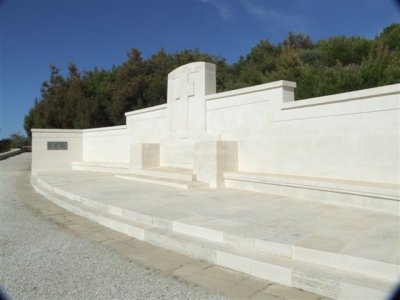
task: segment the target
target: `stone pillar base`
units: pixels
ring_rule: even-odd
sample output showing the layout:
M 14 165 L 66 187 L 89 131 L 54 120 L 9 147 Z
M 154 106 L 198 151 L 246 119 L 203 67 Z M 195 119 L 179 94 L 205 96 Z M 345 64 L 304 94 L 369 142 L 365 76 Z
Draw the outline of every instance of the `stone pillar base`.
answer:
M 152 167 L 156 167 L 160 165 L 160 145 L 157 143 L 133 143 L 131 150 L 131 166 L 133 170 L 150 168 Z
M 238 167 L 238 159 L 237 142 L 231 141 L 216 141 L 200 141 L 195 144 L 195 155 L 194 172 L 197 176 L 198 180 L 208 183 L 211 187 L 215 188 L 224 187 L 224 182 L 223 173 L 226 171 L 236 171 Z

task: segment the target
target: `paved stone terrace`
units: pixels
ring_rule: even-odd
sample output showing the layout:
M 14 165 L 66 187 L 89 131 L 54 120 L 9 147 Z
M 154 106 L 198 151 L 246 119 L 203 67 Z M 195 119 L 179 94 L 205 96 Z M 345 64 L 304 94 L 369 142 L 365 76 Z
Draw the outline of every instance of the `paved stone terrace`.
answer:
M 34 191 L 30 184 L 30 154 L 22 154 L 0 162 L 0 299 L 5 299 L 177 299 L 229 299 L 220 293 L 202 288 L 193 279 L 192 284 L 177 278 L 174 274 L 163 271 L 178 269 L 180 265 L 188 264 L 181 272 L 191 267 L 195 270 L 197 265 L 190 265 L 191 261 L 175 254 L 133 239 L 68 212 L 48 201 Z M 204 281 L 200 271 L 203 266 L 198 266 L 197 278 Z M 217 269 L 207 271 L 217 277 Z M 271 300 L 282 300 L 269 294 Z M 259 289 L 267 285 L 260 282 Z M 10 297 L 3 298 L 2 292 Z M 149 267 L 148 261 L 154 262 Z M 162 262 L 160 257 L 165 258 Z
M 190 258 L 134 239 L 87 220 L 63 209 L 35 193 L 29 182 L 30 170 L 30 154 L 23 154 L 19 156 L 0 163 L 0 186 L 1 214 L 0 240 L 6 241 L 7 247 L 0 247 L 0 260 L 4 259 L 5 264 L 0 270 L 0 282 L 11 297 L 22 299 L 41 299 L 45 298 L 60 299 L 80 298 L 91 299 L 109 299 L 110 297 L 118 299 L 226 299 L 225 295 L 233 299 L 294 300 L 320 300 L 328 298 L 294 288 L 287 287 Z M 70 261 L 70 267 L 60 263 Z M 54 251 L 58 247 L 64 251 Z M 66 269 L 71 276 L 66 276 Z M 209 290 L 201 289 L 199 285 Z
M 51 185 L 75 194 L 107 204 L 155 217 L 177 221 L 185 221 L 201 226 L 222 231 L 227 234 L 234 234 L 279 243 L 369 259 L 392 264 L 399 264 L 399 251 L 400 221 L 398 216 L 360 209 L 299 201 L 274 195 L 247 192 L 230 189 L 199 189 L 190 191 L 118 179 L 113 175 L 87 172 L 40 173 L 40 178 Z

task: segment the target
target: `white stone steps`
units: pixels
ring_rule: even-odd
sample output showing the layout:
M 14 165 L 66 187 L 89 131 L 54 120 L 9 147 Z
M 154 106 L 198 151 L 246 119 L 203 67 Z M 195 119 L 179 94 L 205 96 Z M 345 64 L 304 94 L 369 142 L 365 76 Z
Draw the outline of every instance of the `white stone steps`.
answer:
M 100 172 L 113 173 L 126 174 L 131 172 L 130 169 L 130 165 L 127 163 L 118 163 L 96 162 L 87 162 L 81 161 L 83 162 L 71 162 L 71 164 L 72 170 L 85 171 Z
M 134 174 L 131 174 L 127 175 L 116 175 L 117 178 L 129 180 L 146 183 L 155 184 L 171 187 L 183 189 L 187 189 L 200 188 L 207 187 L 207 184 L 202 182 L 196 181 L 188 181 L 184 180 L 174 179 L 159 177 L 144 175 Z
M 138 222 L 126 217 L 116 215 L 112 213 L 104 212 L 104 208 L 99 209 L 68 198 L 67 196 L 59 194 L 44 187 L 36 180 L 32 178 L 31 183 L 35 190 L 57 205 L 78 215 L 109 228 L 140 240 L 144 240 L 145 229 L 146 230 L 152 227 L 151 226 Z
M 171 179 L 176 180 L 191 181 L 195 181 L 196 179 L 196 175 L 192 173 L 191 169 L 176 168 L 164 167 L 155 167 L 157 168 L 152 168 L 139 170 L 135 170 L 134 174 L 149 176 L 154 176 L 154 177 Z
M 362 275 L 369 276 L 373 273 L 375 277 L 393 282 L 395 282 L 399 279 L 400 269 L 399 265 L 392 264 L 381 261 L 374 260 L 337 253 L 302 247 L 295 245 L 291 245 L 275 242 L 234 234 L 233 231 L 228 232 L 188 223 L 181 221 L 173 221 L 172 226 L 174 232 L 180 233 L 207 240 L 223 244 L 243 251 L 247 250 L 256 253 L 274 255 L 281 257 L 285 257 L 322 266 L 355 273 Z
M 225 187 L 244 190 L 278 195 L 292 197 L 301 200 L 324 202 L 331 204 L 350 206 L 393 214 L 400 215 L 400 185 L 362 182 L 332 179 L 277 174 L 238 172 L 224 172 Z
M 157 228 L 153 228 L 145 232 L 145 241 L 155 245 L 203 260 L 260 278 L 285 285 L 303 289 L 309 291 L 328 297 L 339 299 L 356 299 L 349 296 L 359 299 L 385 299 L 394 284 L 383 280 L 378 280 L 349 272 L 341 271 L 306 263 L 283 257 L 266 254 L 259 254 L 248 251 L 239 251 L 231 247 L 208 241 L 194 238 L 164 229 Z
M 40 193 L 45 197 L 57 205 L 67 210 L 84 217 L 97 222 L 97 216 L 102 214 L 104 211 L 96 208 L 92 208 L 77 201 L 60 194 L 51 189 L 49 189 L 45 186 L 38 180 L 35 178 L 31 178 L 31 183 L 36 192 Z
M 144 240 L 146 230 L 150 229 L 151 226 L 136 222 L 124 217 L 120 217 L 113 214 L 108 213 L 100 216 L 99 223 L 104 226 L 127 235 L 131 237 L 135 238 L 139 240 Z
M 381 261 L 374 260 L 331 252 L 324 251 L 259 239 L 246 236 L 238 235 L 231 231 L 224 231 L 196 224 L 192 224 L 191 220 L 170 220 L 162 219 L 113 206 L 105 204 L 89 199 L 55 188 L 38 178 L 37 181 L 42 185 L 60 195 L 96 209 L 102 214 L 108 213 L 140 223 L 149 226 L 159 227 L 189 236 L 223 244 L 227 246 L 245 251 L 246 250 L 256 253 L 274 255 L 290 258 L 323 266 L 356 273 L 367 276 L 373 273 L 375 277 L 393 282 L 396 282 L 400 269 L 399 265 L 392 264 Z
M 208 186 L 206 183 L 200 182 L 196 180 L 196 176 L 191 169 L 178 168 L 172 167 L 155 167 L 153 168 L 136 170 L 128 174 L 117 174 L 116 177 L 122 179 L 130 180 L 140 182 L 160 185 L 177 188 L 184 189 L 188 189 L 199 188 Z
M 394 282 L 398 279 L 398 275 L 400 271 L 400 267 L 394 264 L 352 256 L 297 246 L 285 244 L 244 236 L 238 235 L 228 231 L 219 230 L 196 224 L 192 224 L 190 220 L 170 220 L 162 219 L 113 206 L 94 201 L 53 187 L 44 182 L 39 177 L 38 182 L 47 188 L 53 190 L 58 194 L 97 209 L 103 214 L 108 213 L 118 216 L 123 217 L 148 226 L 162 227 L 165 229 L 172 229 L 174 232 L 213 242 L 221 243 L 230 247 L 254 252 L 263 254 L 267 254 L 290 258 L 323 266 L 357 273 L 368 276 L 373 273 L 375 277 Z
M 129 220 L 149 226 L 154 226 L 155 223 L 160 224 L 166 224 L 167 229 L 172 227 L 172 222 L 168 222 L 168 220 L 163 220 L 157 219 L 152 216 L 147 215 L 135 212 L 135 211 L 123 209 L 119 207 L 107 204 L 102 203 L 82 196 L 77 194 L 71 193 L 53 186 L 47 183 L 39 177 L 35 177 L 31 179 L 31 183 L 36 190 L 40 189 L 39 193 L 46 193 L 46 199 L 48 192 L 52 193 L 54 199 L 55 196 L 61 197 L 68 202 L 74 201 L 70 203 L 81 205 L 84 205 L 94 209 L 100 214 L 112 214 L 119 217 L 125 218 Z
M 284 256 L 268 253 L 264 244 L 263 252 L 250 244 L 257 245 L 257 239 L 253 240 L 239 236 L 227 235 L 220 231 L 178 221 L 164 220 L 112 206 L 103 204 L 97 204 L 96 201 L 83 198 L 65 191 L 61 194 L 59 189 L 48 189 L 49 185 L 40 180 L 32 178 L 32 184 L 37 191 L 58 205 L 77 214 L 103 225 L 138 239 L 175 251 L 258 277 L 283 284 L 300 288 L 334 298 L 348 298 L 348 295 L 357 290 L 360 294 L 355 296 L 366 299 L 373 295 L 375 299 L 383 299 L 394 281 L 370 277 L 372 272 L 365 274 L 356 274 L 359 270 L 352 265 L 352 261 L 345 260 L 344 256 L 338 255 L 337 259 L 344 265 L 348 264 L 352 267 L 348 270 L 329 268 L 323 265 L 323 260 L 328 258 L 319 255 L 319 259 L 307 261 L 297 249 L 290 248 L 291 256 Z M 306 252 L 305 256 L 313 257 L 316 253 Z M 287 245 L 278 245 L 284 249 L 288 250 Z M 374 269 L 373 274 L 381 275 L 379 269 L 377 274 Z M 247 239 L 248 244 L 242 242 Z

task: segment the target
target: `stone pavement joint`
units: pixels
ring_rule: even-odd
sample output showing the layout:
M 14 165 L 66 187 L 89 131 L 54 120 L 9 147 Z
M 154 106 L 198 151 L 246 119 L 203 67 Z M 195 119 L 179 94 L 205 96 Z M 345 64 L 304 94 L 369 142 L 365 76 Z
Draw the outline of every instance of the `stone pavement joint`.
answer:
M 272 283 L 269 283 L 264 286 L 258 290 L 257 290 L 249 297 L 252 298 L 263 291 L 264 290 L 268 288 L 269 286 L 275 284 L 271 282 Z

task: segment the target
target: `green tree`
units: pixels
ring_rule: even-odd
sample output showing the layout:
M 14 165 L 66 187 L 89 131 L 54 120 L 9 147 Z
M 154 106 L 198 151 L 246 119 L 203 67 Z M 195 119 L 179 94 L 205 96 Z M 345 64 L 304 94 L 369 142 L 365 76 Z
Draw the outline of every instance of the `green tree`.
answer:
M 282 44 L 284 49 L 288 49 L 303 50 L 312 49 L 314 46 L 309 36 L 305 35 L 301 33 L 297 33 L 289 32 L 287 37 L 283 42 Z
M 10 139 L 1 139 L 0 142 L 0 153 L 6 152 L 10 151 L 11 147 L 11 143 Z
M 350 37 L 338 36 L 336 37 L 332 37 L 327 40 L 321 40 L 317 43 L 315 47 L 320 55 L 320 57 L 325 65 L 331 67 L 335 66 L 338 61 L 341 65 L 346 66 L 350 64 L 360 64 L 368 55 L 371 48 L 371 43 L 369 40 L 359 37 Z
M 21 148 L 25 146 L 29 146 L 30 144 L 30 140 L 26 137 L 22 135 L 18 132 L 19 133 L 14 133 L 9 136 L 10 144 L 11 148 Z
M 400 82 L 400 24 L 393 24 L 384 29 L 382 33 L 374 40 L 368 57 L 363 61 L 362 68 L 362 76 L 364 83 L 364 88 L 392 84 Z

